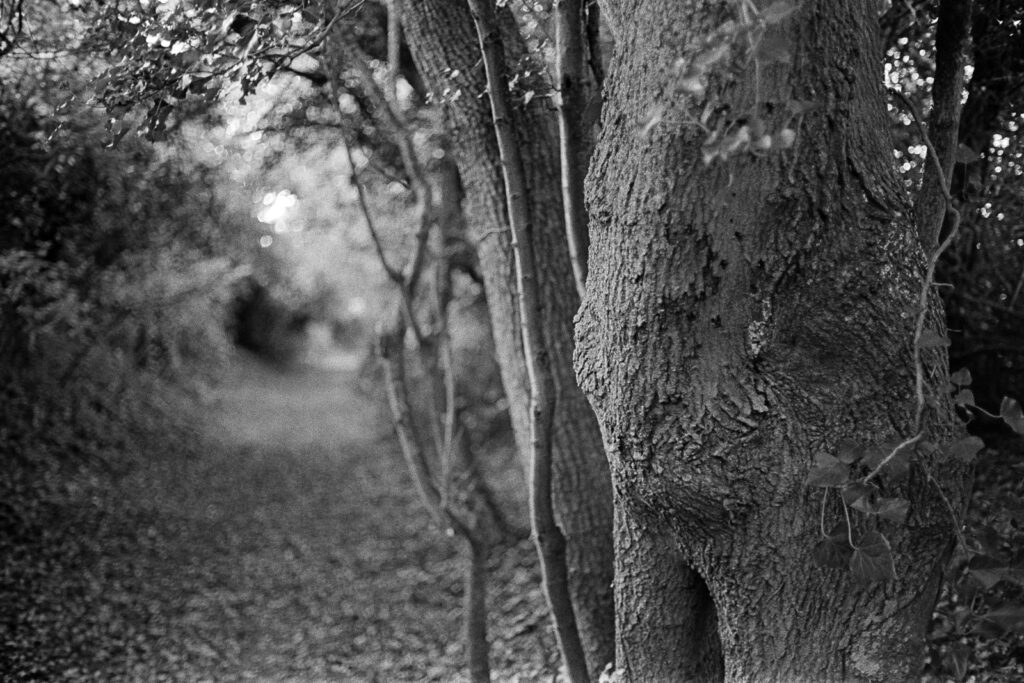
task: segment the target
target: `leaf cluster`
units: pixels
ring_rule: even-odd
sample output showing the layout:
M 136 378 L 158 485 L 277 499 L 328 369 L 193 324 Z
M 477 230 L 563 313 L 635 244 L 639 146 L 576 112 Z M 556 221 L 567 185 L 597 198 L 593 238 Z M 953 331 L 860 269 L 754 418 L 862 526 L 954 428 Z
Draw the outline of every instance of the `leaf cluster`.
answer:
M 95 85 L 95 98 L 111 112 L 110 133 L 116 141 L 132 127 L 125 117 L 133 109 L 143 106 L 145 113 L 142 131 L 152 140 L 166 137 L 169 116 L 188 99 L 214 103 L 228 88 L 237 87 L 244 98 L 277 72 L 292 70 L 295 61 L 319 45 L 332 21 L 347 10 L 346 2 L 334 10 L 312 0 L 255 3 L 241 0 L 185 0 L 175 3 L 142 2 L 129 9 L 114 5 L 99 14 L 95 28 L 86 39 L 86 44 L 110 49 L 114 61 Z

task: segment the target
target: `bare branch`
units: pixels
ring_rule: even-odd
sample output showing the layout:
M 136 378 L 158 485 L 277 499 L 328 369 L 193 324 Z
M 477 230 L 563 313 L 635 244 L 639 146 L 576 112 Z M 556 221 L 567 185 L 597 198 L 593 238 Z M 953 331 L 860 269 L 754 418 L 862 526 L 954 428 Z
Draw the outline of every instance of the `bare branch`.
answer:
M 401 271 L 391 265 L 386 254 L 369 208 L 364 189 L 348 140 L 343 138 L 343 144 L 351 171 L 352 181 L 356 188 L 358 200 L 366 225 L 379 260 L 388 277 L 394 282 L 400 286 L 404 285 L 405 278 Z
M 583 134 L 584 87 L 583 8 L 581 0 L 556 0 L 556 65 L 558 94 L 557 101 L 560 141 L 561 183 L 565 228 L 577 291 L 581 299 L 584 295 L 587 272 L 587 254 L 589 247 L 587 216 L 584 200 L 584 174 L 586 155 Z

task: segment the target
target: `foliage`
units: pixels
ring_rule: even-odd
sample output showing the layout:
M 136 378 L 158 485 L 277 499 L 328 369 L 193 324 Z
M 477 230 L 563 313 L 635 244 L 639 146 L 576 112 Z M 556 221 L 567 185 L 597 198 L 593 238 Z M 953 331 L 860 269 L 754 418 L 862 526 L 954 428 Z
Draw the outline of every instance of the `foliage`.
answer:
M 791 58 L 789 41 L 777 28 L 798 9 L 798 4 L 785 0 L 777 0 L 760 10 L 751 0 L 735 0 L 733 15 L 700 39 L 686 46 L 675 63 L 672 96 L 676 101 L 662 103 L 654 107 L 640 125 L 639 134 L 645 138 L 671 112 L 682 109 L 684 125 L 697 127 L 707 135 L 700 149 L 705 166 L 744 153 L 761 155 L 774 150 L 786 150 L 794 145 L 800 117 L 813 107 L 815 103 L 797 101 L 789 93 L 768 93 L 764 84 L 766 70 L 774 65 L 790 63 Z M 732 111 L 717 97 L 712 97 L 699 114 L 689 110 L 688 103 L 704 98 L 714 79 L 716 89 L 752 75 L 755 97 L 746 111 Z
M 116 140 L 127 133 L 131 126 L 124 116 L 140 106 L 146 108 L 141 130 L 152 140 L 166 137 L 170 115 L 186 100 L 217 101 L 232 84 L 240 85 L 243 99 L 254 92 L 258 85 L 281 71 L 294 71 L 292 63 L 318 45 L 332 25 L 361 3 L 343 2 L 334 7 L 315 0 L 252 2 L 245 0 L 189 0 L 171 3 L 142 0 L 129 7 L 114 4 L 102 10 L 86 44 L 113 48 L 115 60 L 96 83 L 96 96 L 112 115 L 109 131 Z
M 132 139 L 113 150 L 102 146 L 104 116 L 85 102 L 89 81 L 101 65 L 98 57 L 87 52 L 61 54 L 53 45 L 82 28 L 80 15 L 57 13 L 58 3 L 25 7 L 33 31 L 0 64 L 0 156 L 6 160 L 0 171 L 0 212 L 7 224 L 0 239 L 0 361 L 5 398 L 0 436 L 4 453 L 23 460 L 117 460 L 127 452 L 144 452 L 147 442 L 189 432 L 181 389 L 192 388 L 221 362 L 227 350 L 222 321 L 229 283 L 240 274 L 229 260 L 214 254 L 229 252 L 241 221 L 213 196 L 217 168 Z

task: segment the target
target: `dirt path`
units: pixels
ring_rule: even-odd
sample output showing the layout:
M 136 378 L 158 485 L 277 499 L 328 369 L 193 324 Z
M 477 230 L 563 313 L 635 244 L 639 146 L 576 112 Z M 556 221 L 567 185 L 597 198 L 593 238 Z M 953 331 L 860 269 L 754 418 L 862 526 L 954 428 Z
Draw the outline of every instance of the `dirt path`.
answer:
M 441 536 L 422 513 L 384 417 L 374 403 L 356 392 L 356 359 L 332 356 L 331 362 L 283 373 L 249 358 L 241 358 L 217 393 L 206 428 L 219 446 L 197 462 L 157 464 L 130 477 L 123 490 L 146 522 L 147 551 L 130 556 L 127 566 L 107 567 L 115 584 L 122 580 L 131 603 L 146 613 L 145 655 L 119 657 L 125 679 L 143 681 L 449 681 L 462 679 L 460 642 L 461 560 L 455 543 Z M 499 680 L 536 680 L 554 655 L 537 591 L 531 551 L 508 553 L 496 579 L 493 665 Z
M 239 357 L 209 402 L 197 430 L 209 445 L 199 458 L 185 458 L 172 447 L 136 454 L 131 473 L 119 479 L 85 474 L 75 479 L 51 473 L 56 484 L 38 495 L 19 494 L 23 508 L 0 507 L 0 681 L 182 682 L 464 681 L 460 637 L 462 560 L 457 543 L 436 530 L 421 509 L 385 418 L 375 402 L 359 393 L 355 358 L 335 355 L 314 366 L 283 373 L 247 357 Z M 528 541 L 494 559 L 490 584 L 492 667 L 495 681 L 552 680 L 557 656 L 540 593 L 534 553 Z
M 198 461 L 149 467 L 126 480 L 125 491 L 150 519 L 151 552 L 135 558 L 135 573 L 148 577 L 139 598 L 151 606 L 152 621 L 164 636 L 147 661 L 130 662 L 129 679 L 313 681 L 326 680 L 424 680 L 449 678 L 457 665 L 457 617 L 458 567 L 452 548 L 440 540 L 419 513 L 386 426 L 371 402 L 355 393 L 355 362 L 282 373 L 249 358 L 241 358 L 211 407 L 206 428 L 218 447 Z

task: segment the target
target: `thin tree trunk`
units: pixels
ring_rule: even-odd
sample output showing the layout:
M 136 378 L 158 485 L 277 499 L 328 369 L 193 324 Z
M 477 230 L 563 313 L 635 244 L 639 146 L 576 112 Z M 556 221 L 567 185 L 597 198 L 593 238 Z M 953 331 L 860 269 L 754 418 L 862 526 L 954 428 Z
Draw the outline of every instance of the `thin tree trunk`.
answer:
M 565 539 L 556 523 L 552 501 L 552 448 L 554 408 L 554 382 L 548 360 L 548 354 L 540 329 L 543 307 L 537 284 L 537 266 L 533 244 L 533 227 L 528 206 L 529 199 L 524 166 L 507 96 L 508 80 L 505 73 L 504 52 L 494 15 L 492 0 L 468 0 L 475 22 L 488 85 L 488 92 L 505 183 L 508 215 L 517 275 L 517 289 L 522 340 L 530 389 L 531 411 L 530 431 L 531 435 L 529 507 L 534 540 L 538 549 L 545 593 L 551 612 L 564 664 L 572 681 L 584 682 L 589 680 L 586 658 L 579 635 L 569 590 Z
M 600 433 L 589 404 L 577 385 L 573 365 L 572 319 L 579 305 L 563 225 L 555 122 L 539 97 L 526 106 L 516 106 L 512 113 L 516 128 L 532 133 L 520 142 L 524 157 L 534 230 L 533 247 L 539 263 L 538 288 L 546 304 L 540 324 L 555 383 L 553 501 L 557 521 L 565 537 L 572 600 L 591 674 L 595 678 L 614 657 L 613 574 L 611 487 Z M 410 0 L 403 5 L 408 41 L 418 67 L 435 98 L 442 102 L 465 193 L 465 213 L 483 276 L 498 360 L 519 450 L 524 458 L 530 450 L 529 390 L 522 347 L 504 186 L 490 108 L 486 98 L 475 97 L 486 89 L 475 28 L 466 3 L 443 0 Z M 497 16 L 506 52 L 514 62 L 525 55 L 512 18 L 502 9 Z
M 464 639 L 467 649 L 467 659 L 471 680 L 475 683 L 486 683 L 490 681 L 489 650 L 487 638 L 487 568 L 488 550 L 487 546 L 466 537 L 467 565 L 465 578 L 464 613 L 465 624 L 464 629 Z
M 567 240 L 578 292 L 583 298 L 587 273 L 587 256 L 589 241 L 583 183 L 589 158 L 585 150 L 583 112 L 585 107 L 583 30 L 584 18 L 581 0 L 556 0 L 556 65 L 558 96 L 556 100 L 559 116 L 561 184 Z
M 918 233 L 924 250 L 931 251 L 938 244 L 946 210 L 944 195 L 949 189 L 940 186 L 951 178 L 959 141 L 959 127 L 970 33 L 973 0 L 941 0 L 936 35 L 936 68 L 932 91 L 932 107 L 928 117 L 928 135 L 937 154 L 942 173 L 931 163 L 926 162 L 920 191 L 915 206 Z

